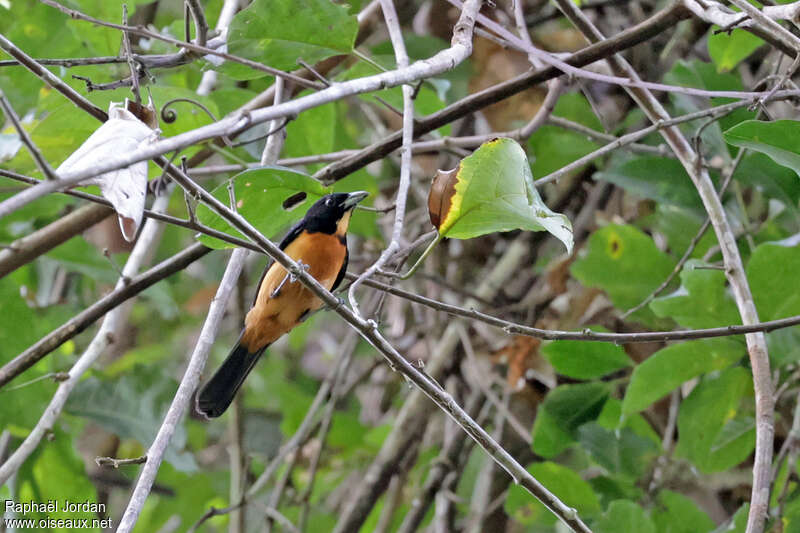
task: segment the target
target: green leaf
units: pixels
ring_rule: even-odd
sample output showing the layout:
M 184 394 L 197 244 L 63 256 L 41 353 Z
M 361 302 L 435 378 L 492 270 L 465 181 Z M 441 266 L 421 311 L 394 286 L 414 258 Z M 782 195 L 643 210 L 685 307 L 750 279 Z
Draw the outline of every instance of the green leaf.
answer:
M 611 430 L 602 427 L 594 422 L 582 425 L 578 430 L 578 439 L 585 450 L 589 453 L 593 460 L 612 474 L 621 474 L 635 480 L 645 473 L 650 463 L 658 456 L 660 448 L 651 440 L 640 436 L 629 429 Z
M 623 414 L 622 407 L 622 401 L 612 397 L 610 397 L 606 402 L 600 414 L 597 419 L 597 424 L 606 429 L 613 430 L 617 430 L 625 428 L 629 429 L 637 435 L 650 441 L 659 446 L 661 445 L 661 437 L 653 428 L 642 415 L 635 413 Z
M 563 340 L 552 342 L 543 346 L 542 351 L 558 373 L 576 379 L 591 379 L 601 377 L 631 365 L 631 361 L 622 347 L 611 343 L 574 341 Z M 591 328 L 595 331 L 604 331 L 606 328 Z
M 727 142 L 735 146 L 751 149 L 765 154 L 779 164 L 792 169 L 800 176 L 800 122 L 793 120 L 778 120 L 769 122 L 754 120 L 748 120 L 738 124 L 724 132 L 724 137 Z
M 742 422 L 738 422 L 730 429 L 723 431 L 727 423 L 751 415 L 740 412 L 743 400 L 752 394 L 752 380 L 748 371 L 740 367 L 735 367 L 724 371 L 717 376 L 705 378 L 681 404 L 678 419 L 679 440 L 676 450 L 677 455 L 690 459 L 702 472 L 714 472 L 726 470 L 744 461 L 751 453 L 755 445 L 755 429 L 741 432 Z
M 563 242 L 569 253 L 572 249 L 573 241 L 571 225 L 567 217 L 553 212 L 544 204 L 534 186 L 529 165 L 524 150 L 516 141 L 508 138 L 499 138 L 485 143 L 469 156 L 463 159 L 458 169 L 454 194 L 448 211 L 442 214 L 442 220 L 438 230 L 443 237 L 466 239 L 495 232 L 522 229 L 533 231 L 546 230 Z
M 297 119 L 290 122 L 287 126 L 287 136 L 284 153 L 285 157 L 296 157 L 333 152 L 335 145 L 335 134 L 339 118 L 336 105 L 332 103 L 310 109 L 300 114 Z
M 753 435 L 755 430 L 755 419 L 751 416 L 739 417 L 729 420 L 715 438 L 711 446 L 711 452 L 717 452 L 722 450 L 728 446 L 735 443 L 737 440 L 748 435 Z
M 692 182 L 682 165 L 677 159 L 662 158 L 654 157 L 639 157 L 625 161 L 620 164 L 594 174 L 593 178 L 597 180 L 604 180 L 617 185 L 640 197 L 654 200 L 661 204 L 674 205 L 694 209 L 702 209 L 702 203 Z
M 776 319 L 800 314 L 800 280 L 797 275 L 800 264 L 800 250 L 796 238 L 791 238 L 784 241 L 765 243 L 758 246 L 752 254 L 747 266 L 746 271 L 760 319 L 763 321 Z
M 777 368 L 800 360 L 800 328 L 796 327 L 791 327 L 770 332 L 766 334 L 767 343 L 770 360 Z
M 634 370 L 623 401 L 623 413 L 628 414 L 635 413 L 643 410 L 688 380 L 705 373 L 726 368 L 742 358 L 745 354 L 744 345 L 739 341 L 723 337 L 689 341 L 669 346 L 660 350 L 638 365 Z
M 612 502 L 622 499 L 637 501 L 641 501 L 644 497 L 644 491 L 633 482 L 619 476 L 614 476 L 600 475 L 586 480 L 592 485 L 593 489 L 600 499 L 601 505 L 605 508 L 609 506 Z
M 653 520 L 656 526 L 657 533 L 705 533 L 711 531 L 714 527 L 714 523 L 705 512 L 701 511 L 693 501 L 682 495 L 668 490 L 664 490 L 659 493 L 657 500 L 657 506 L 653 514 Z
M 282 167 L 270 167 L 244 171 L 234 177 L 234 189 L 238 212 L 268 238 L 272 238 L 283 228 L 289 224 L 301 219 L 311 204 L 328 192 L 319 182 L 301 173 Z M 197 217 L 200 222 L 213 228 L 244 239 L 242 234 L 230 227 L 228 223 L 204 204 L 200 204 L 197 209 Z M 203 234 L 199 239 L 205 245 L 214 248 L 230 248 L 235 246 Z M 228 206 L 230 200 L 226 182 L 211 191 L 214 196 Z M 308 193 L 306 198 L 288 210 L 283 208 L 284 201 L 300 192 Z
M 731 518 L 714 530 L 714 533 L 745 533 L 746 529 L 747 520 L 749 512 L 749 504 L 746 503 L 741 506 Z M 783 531 L 791 531 L 792 529 L 788 528 Z
M 687 261 L 680 275 L 681 287 L 671 294 L 654 299 L 649 305 L 658 317 L 671 317 L 682 326 L 689 328 L 709 328 L 740 324 L 741 319 L 735 303 L 726 286 L 726 279 L 724 271 L 698 268 L 707 265 L 702 261 L 694 259 Z
M 697 233 L 705 218 L 705 213 L 673 205 L 657 204 L 655 213 L 653 230 L 666 235 L 669 248 L 673 256 L 682 256 L 689 246 L 693 238 Z M 716 238 L 713 231 L 706 231 L 692 253 L 691 258 L 702 258 L 709 248 L 717 243 Z
M 144 446 L 148 446 L 154 439 L 174 395 L 177 383 L 163 374 L 159 368 L 138 366 L 133 372 L 113 381 L 102 381 L 94 376 L 79 382 L 64 408 L 70 414 L 83 417 L 93 421 L 122 438 L 136 439 Z M 186 433 L 184 425 L 179 424 L 164 458 L 180 471 L 194 471 L 197 467 L 193 455 L 180 451 L 186 444 Z
M 579 426 L 597 418 L 609 394 L 609 385 L 601 382 L 591 382 L 587 383 L 563 385 L 557 387 L 549 392 L 544 401 L 541 408 L 550 414 L 563 430 L 574 437 Z
M 17 474 L 14 501 L 19 502 L 29 502 L 46 503 L 50 500 L 55 500 L 59 506 L 56 512 L 39 513 L 34 511 L 18 517 L 28 519 L 88 519 L 96 518 L 97 514 L 90 512 L 69 512 L 64 509 L 63 501 L 78 503 L 98 503 L 96 490 L 88 476 L 83 462 L 74 449 L 71 436 L 57 429 L 52 440 L 44 439 L 31 456 L 25 461 Z M 36 528 L 36 530 L 53 531 L 49 528 Z
M 708 37 L 708 51 L 712 60 L 717 67 L 718 72 L 726 72 L 732 70 L 740 62 L 745 59 L 764 43 L 762 39 L 742 29 L 734 29 L 729 32 L 725 32 L 715 33 L 719 28 L 713 25 Z
M 777 200 L 784 204 L 788 209 L 797 210 L 798 201 L 800 201 L 800 181 L 792 170 L 778 164 L 762 153 L 754 152 L 748 152 L 742 159 L 734 174 L 733 179 L 738 181 L 745 185 L 753 186 L 761 191 L 770 198 Z
M 532 173 L 535 178 L 540 178 L 557 170 L 597 149 L 600 145 L 588 139 L 585 135 L 555 126 L 545 124 L 532 135 L 527 143 L 532 155 Z M 566 94 L 560 97 L 552 115 L 573 121 L 598 131 L 603 131 L 603 126 L 597 118 L 588 101 L 582 94 L 577 92 Z
M 535 453 L 545 458 L 552 458 L 558 455 L 568 448 L 575 440 L 572 436 L 562 428 L 557 418 L 544 409 L 540 409 L 537 413 L 532 432 L 533 443 L 532 447 Z
M 256 0 L 235 16 L 230 26 L 228 36 L 228 51 L 232 54 L 262 63 L 281 70 L 296 69 L 298 56 L 311 64 L 334 55 L 351 53 L 359 26 L 356 17 L 348 14 L 348 8 L 326 0 Z M 264 73 L 239 64 L 226 63 L 222 70 L 229 76 L 242 80 L 263 77 Z
M 580 257 L 571 267 L 571 273 L 586 286 L 601 288 L 606 292 L 616 307 L 626 309 L 638 304 L 663 282 L 673 268 L 674 260 L 657 248 L 651 238 L 633 226 L 625 225 L 610 225 L 595 232 L 589 239 L 587 247 L 581 250 Z M 639 318 L 645 314 L 643 309 L 632 316 Z
M 612 502 L 602 517 L 594 524 L 593 531 L 596 533 L 655 533 L 656 529 L 652 521 L 645 511 L 635 502 L 627 500 L 618 500 Z
M 564 466 L 551 462 L 543 462 L 530 465 L 526 470 L 556 496 L 567 505 L 576 508 L 581 518 L 585 519 L 599 513 L 601 509 L 599 501 L 590 484 L 585 481 L 574 471 Z M 514 519 L 524 525 L 537 524 L 553 525 L 557 519 L 545 506 L 519 485 L 511 485 L 505 503 L 505 510 Z

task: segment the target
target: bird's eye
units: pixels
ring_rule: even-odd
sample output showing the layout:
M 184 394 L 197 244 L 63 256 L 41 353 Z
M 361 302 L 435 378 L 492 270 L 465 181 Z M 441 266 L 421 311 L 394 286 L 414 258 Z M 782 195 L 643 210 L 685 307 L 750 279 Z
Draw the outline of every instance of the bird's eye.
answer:
M 332 206 L 333 204 L 333 200 L 332 198 L 328 198 L 327 200 L 326 198 L 325 205 L 328 206 Z

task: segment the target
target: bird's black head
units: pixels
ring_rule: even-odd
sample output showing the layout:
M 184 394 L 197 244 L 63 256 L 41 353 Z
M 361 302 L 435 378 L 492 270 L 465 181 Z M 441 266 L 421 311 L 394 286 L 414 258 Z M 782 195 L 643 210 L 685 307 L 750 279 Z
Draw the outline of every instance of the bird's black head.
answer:
M 304 229 L 309 232 L 319 232 L 342 235 L 346 233 L 353 208 L 369 194 L 365 190 L 349 193 L 335 193 L 324 196 L 319 200 L 307 211 L 304 221 Z

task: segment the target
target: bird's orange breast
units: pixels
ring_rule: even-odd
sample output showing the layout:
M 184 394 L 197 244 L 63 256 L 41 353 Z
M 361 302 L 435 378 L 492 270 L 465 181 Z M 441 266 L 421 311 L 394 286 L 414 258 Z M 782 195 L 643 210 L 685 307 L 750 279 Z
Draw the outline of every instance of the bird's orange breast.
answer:
M 319 308 L 322 303 L 314 294 L 302 285 L 300 281 L 287 279 L 287 271 L 277 263 L 273 263 L 262 280 L 255 303 L 245 318 L 245 330 L 241 341 L 252 353 L 273 342 L 296 326 L 307 314 Z M 304 231 L 285 248 L 284 252 L 296 261 L 308 266 L 306 271 L 330 291 L 346 258 L 346 245 L 338 236 L 324 233 L 308 233 Z

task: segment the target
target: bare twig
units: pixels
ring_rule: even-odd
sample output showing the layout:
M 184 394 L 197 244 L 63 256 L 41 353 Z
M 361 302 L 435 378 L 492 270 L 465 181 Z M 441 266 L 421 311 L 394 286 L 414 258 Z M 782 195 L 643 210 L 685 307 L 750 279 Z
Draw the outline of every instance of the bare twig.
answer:
M 109 457 L 95 457 L 95 463 L 100 467 L 105 467 L 117 469 L 121 466 L 142 464 L 147 461 L 147 455 L 138 457 L 122 459 Z
M 141 104 L 141 97 L 139 87 L 139 80 L 140 74 L 133 55 L 130 39 L 130 33 L 127 31 L 123 31 L 123 45 L 125 54 L 131 75 L 130 75 L 132 91 L 137 104 Z M 122 22 L 126 27 L 128 24 L 128 19 L 127 4 L 123 4 L 123 15 Z
M 587 329 L 580 331 L 568 331 L 541 329 L 512 322 L 477 311 L 467 304 L 463 307 L 449 304 L 410 292 L 371 279 L 365 281 L 364 284 L 419 304 L 454 315 L 479 321 L 500 328 L 509 333 L 550 340 L 567 340 L 608 342 L 618 344 L 659 342 L 679 340 L 687 340 L 748 334 L 755 332 L 767 332 L 794 326 L 800 324 L 800 315 L 747 325 L 735 325 L 712 328 L 689 330 L 625 333 L 613 333 L 597 332 Z M 355 279 L 358 275 L 347 273 L 348 279 Z
M 239 6 L 240 0 L 225 0 L 217 22 L 216 30 L 222 39 L 226 41 L 227 37 L 228 28 Z M 208 95 L 211 91 L 216 83 L 217 79 L 217 74 L 216 70 L 206 70 L 196 91 L 200 95 Z

